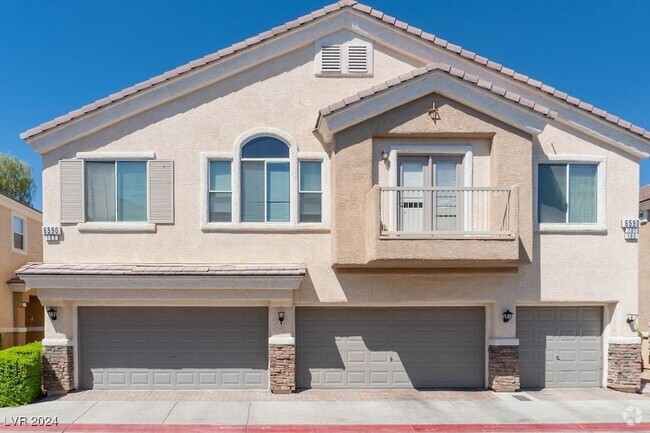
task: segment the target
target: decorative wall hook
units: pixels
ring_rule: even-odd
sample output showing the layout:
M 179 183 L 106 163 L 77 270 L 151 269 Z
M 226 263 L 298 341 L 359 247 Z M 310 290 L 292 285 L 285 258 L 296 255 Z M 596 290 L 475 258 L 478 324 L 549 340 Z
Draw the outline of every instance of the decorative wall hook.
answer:
M 434 122 L 434 124 L 437 123 L 438 120 L 441 120 L 441 118 L 437 108 L 436 107 L 435 103 L 433 103 L 431 108 L 428 110 L 428 114 Z

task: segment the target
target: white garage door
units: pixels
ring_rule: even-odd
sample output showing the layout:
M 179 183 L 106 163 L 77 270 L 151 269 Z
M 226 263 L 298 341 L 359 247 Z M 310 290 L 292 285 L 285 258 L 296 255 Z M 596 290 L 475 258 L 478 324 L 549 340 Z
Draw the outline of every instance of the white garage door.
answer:
M 79 311 L 80 355 L 80 388 L 109 389 L 253 388 L 265 390 L 268 386 L 268 308 L 216 308 L 198 307 L 184 308 L 142 307 L 80 307 Z
M 297 387 L 302 388 L 484 388 L 485 332 L 485 313 L 482 307 L 459 308 L 296 308 Z

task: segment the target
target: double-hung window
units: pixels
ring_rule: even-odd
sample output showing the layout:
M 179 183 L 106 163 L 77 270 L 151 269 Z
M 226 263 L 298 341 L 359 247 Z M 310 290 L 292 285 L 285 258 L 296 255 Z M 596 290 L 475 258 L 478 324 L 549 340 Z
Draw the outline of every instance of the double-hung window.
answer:
M 538 164 L 538 223 L 589 224 L 596 224 L 598 220 L 598 165 L 591 163 L 550 163 L 548 164 Z
M 25 219 L 15 216 L 14 215 L 12 219 L 13 241 L 13 249 L 21 251 L 25 251 Z
M 209 222 L 232 222 L 232 164 L 230 160 L 212 160 L 209 164 Z
M 299 218 L 300 222 L 318 223 L 322 222 L 322 161 L 311 161 L 305 160 L 299 162 L 299 195 L 300 205 Z
M 147 195 L 147 163 L 143 161 L 86 161 L 84 165 L 85 173 L 85 217 L 87 222 L 111 222 L 120 221 L 143 222 L 148 220 Z

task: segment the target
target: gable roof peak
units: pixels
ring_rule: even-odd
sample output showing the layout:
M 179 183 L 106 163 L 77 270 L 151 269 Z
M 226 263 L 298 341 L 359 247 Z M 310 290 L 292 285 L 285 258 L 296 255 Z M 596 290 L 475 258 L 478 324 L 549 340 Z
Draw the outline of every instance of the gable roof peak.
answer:
M 358 11 L 402 31 L 455 54 L 469 61 L 475 62 L 489 69 L 507 76 L 516 81 L 532 87 L 542 92 L 625 130 L 650 141 L 650 131 L 629 122 L 557 89 L 463 48 L 375 9 L 354 0 L 339 0 L 320 9 L 230 46 L 118 92 L 21 133 L 20 138 L 26 140 L 94 112 L 108 105 L 136 95 L 137 93 L 178 77 L 197 68 L 203 67 L 297 28 L 343 9 Z

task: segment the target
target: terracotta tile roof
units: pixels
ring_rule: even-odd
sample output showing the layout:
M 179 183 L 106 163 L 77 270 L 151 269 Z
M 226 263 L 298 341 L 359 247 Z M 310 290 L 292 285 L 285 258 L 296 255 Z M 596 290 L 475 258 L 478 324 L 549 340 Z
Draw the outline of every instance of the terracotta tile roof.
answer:
M 639 202 L 643 202 L 647 200 L 650 200 L 650 185 L 646 185 L 646 186 L 641 187 L 639 191 Z
M 176 264 L 47 264 L 31 262 L 23 266 L 15 272 L 18 277 L 26 275 L 86 275 L 139 276 L 305 276 L 305 266 L 301 264 Z
M 525 98 L 518 94 L 504 89 L 478 77 L 444 63 L 435 62 L 419 68 L 362 91 L 320 110 L 319 115 L 325 116 L 342 109 L 363 99 L 387 90 L 398 85 L 412 80 L 425 74 L 437 71 L 441 71 L 482 88 L 537 112 L 552 119 L 557 116 L 557 112 L 553 111 L 546 107 Z
M 92 103 L 70 112 L 22 133 L 19 137 L 26 139 L 68 122 L 162 82 L 169 80 L 192 70 L 206 65 L 260 43 L 268 39 L 287 32 L 293 29 L 344 8 L 350 8 L 369 15 L 379 20 L 445 49 L 510 77 L 517 81 L 527 84 L 583 110 L 591 113 L 611 123 L 650 140 L 650 131 L 635 125 L 616 116 L 532 78 L 504 66 L 422 30 L 398 20 L 375 9 L 352 0 L 341 0 L 336 3 L 332 4 L 269 30 L 193 61 Z

